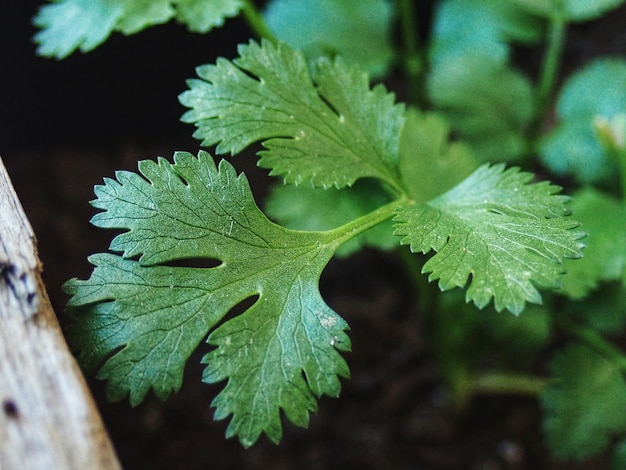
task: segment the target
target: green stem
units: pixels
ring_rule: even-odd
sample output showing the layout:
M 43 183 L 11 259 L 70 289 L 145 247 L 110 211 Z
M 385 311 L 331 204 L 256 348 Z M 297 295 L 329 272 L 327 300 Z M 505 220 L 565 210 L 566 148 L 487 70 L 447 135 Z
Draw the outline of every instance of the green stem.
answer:
M 557 15 L 552 18 L 547 39 L 548 43 L 544 54 L 537 93 L 537 97 L 534 123 L 533 130 L 533 139 L 539 135 L 556 83 L 566 32 L 566 21 L 560 16 Z
M 489 372 L 473 377 L 469 375 L 467 369 L 464 372 L 457 370 L 450 384 L 454 406 L 460 409 L 464 408 L 473 397 L 480 394 L 499 395 L 518 395 L 523 396 L 536 397 L 540 395 L 548 385 L 548 379 L 540 377 L 523 374 Z
M 624 372 L 626 372 L 626 356 L 624 352 L 605 339 L 599 332 L 587 326 L 579 324 L 562 315 L 557 317 L 557 324 L 573 336 L 618 366 Z
M 490 372 L 474 376 L 470 375 L 469 371 L 456 364 L 456 367 L 449 368 L 447 378 L 451 393 L 451 398 L 455 407 L 462 410 L 475 395 L 517 395 L 522 396 L 537 397 L 544 391 L 548 384 L 548 379 L 541 377 L 518 373 L 508 373 Z
M 344 243 L 393 216 L 397 208 L 407 204 L 408 199 L 403 196 L 377 209 L 332 230 L 325 232 L 327 236 L 333 240 L 338 246 Z
M 262 15 L 260 12 L 251 0 L 243 0 L 242 11 L 243 16 L 251 29 L 257 37 L 266 39 L 276 43 L 278 39 L 269 28 Z
M 620 183 L 621 191 L 622 201 L 626 206 L 626 149 L 621 149 L 618 155 L 618 163 L 620 170 Z
M 399 13 L 401 25 L 404 53 L 403 63 L 404 69 L 410 83 L 410 95 L 409 99 L 411 102 L 418 103 L 422 100 L 422 91 L 421 71 L 423 67 L 423 61 L 418 46 L 418 28 L 415 19 L 416 15 L 413 0 L 399 0 Z
M 478 393 L 501 394 L 511 394 L 533 396 L 539 396 L 547 385 L 548 380 L 544 378 L 522 374 L 502 373 L 487 373 L 474 378 L 468 384 L 470 391 L 474 394 Z

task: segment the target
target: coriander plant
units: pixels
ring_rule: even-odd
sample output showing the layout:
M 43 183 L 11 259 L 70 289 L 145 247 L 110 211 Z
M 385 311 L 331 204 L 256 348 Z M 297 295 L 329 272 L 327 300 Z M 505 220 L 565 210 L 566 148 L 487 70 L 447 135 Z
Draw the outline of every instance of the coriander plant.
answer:
M 321 395 L 339 396 L 341 379 L 350 375 L 342 353 L 351 349 L 347 323 L 326 304 L 319 290 L 319 277 L 332 256 L 346 256 L 366 246 L 397 251 L 413 274 L 421 313 L 427 316 L 430 338 L 454 402 L 461 406 L 475 393 L 525 393 L 537 396 L 543 409 L 545 438 L 555 458 L 581 460 L 611 449 L 615 469 L 626 466 L 626 354 L 610 340 L 622 332 L 626 319 L 626 59 L 618 57 L 598 58 L 576 71 L 561 74 L 560 62 L 568 25 L 595 20 L 623 4 L 623 0 L 438 0 L 427 31 L 418 31 L 416 3 L 409 0 L 269 0 L 262 9 L 248 0 L 55 0 L 42 7 L 33 22 L 40 28 L 35 38 L 40 55 L 59 58 L 96 48 L 115 32 L 130 34 L 175 19 L 193 32 L 206 33 L 242 14 L 256 38 L 239 46 L 238 57 L 200 66 L 179 99 L 186 110 L 181 120 L 196 126 L 194 136 L 217 155 L 237 155 L 249 148 L 259 156 L 258 165 L 280 178 L 263 211 L 257 206 L 245 176 L 204 150 L 138 162 L 138 172 L 120 171 L 95 188 L 93 225 L 124 231 L 111 241 L 110 252 L 90 256 L 93 272 L 88 280 L 68 280 L 69 340 L 84 368 L 107 382 L 109 398 L 139 404 L 151 389 L 161 399 L 180 388 L 185 362 L 203 340 L 213 347 L 204 359 L 204 382 L 225 384 L 212 403 L 216 419 L 229 419 L 227 433 L 248 448 L 264 433 L 275 443 L 281 439 L 281 411 L 295 424 L 306 427 Z M 544 61 L 535 77 L 515 68 L 511 50 L 541 45 Z M 487 372 L 478 362 L 486 353 L 501 359 Z M 542 376 L 531 375 L 529 364 L 547 360 Z M 407 102 L 401 104 L 384 84 L 395 83 Z M 227 313 L 247 299 L 250 306 L 224 322 Z M 557 331 L 565 339 L 556 347 L 546 348 Z M 191 259 L 205 259 L 201 267 L 184 262 Z M 566 193 L 547 179 L 558 179 Z

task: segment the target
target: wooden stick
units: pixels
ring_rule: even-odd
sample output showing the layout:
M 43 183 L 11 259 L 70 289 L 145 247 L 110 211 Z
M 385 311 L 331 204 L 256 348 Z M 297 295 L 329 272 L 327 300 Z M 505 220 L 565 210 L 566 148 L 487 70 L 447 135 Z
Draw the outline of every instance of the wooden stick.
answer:
M 81 372 L 68 348 L 42 282 L 41 267 L 36 251 L 36 239 L 0 157 L 0 469 L 7 470 L 119 469 L 120 465 Z

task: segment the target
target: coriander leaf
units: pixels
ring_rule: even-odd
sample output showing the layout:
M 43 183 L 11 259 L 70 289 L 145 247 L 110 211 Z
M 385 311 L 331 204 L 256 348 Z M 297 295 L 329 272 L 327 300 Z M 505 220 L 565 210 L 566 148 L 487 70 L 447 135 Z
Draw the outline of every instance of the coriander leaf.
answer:
M 116 30 L 121 32 L 127 35 L 134 34 L 150 26 L 165 23 L 175 16 L 175 11 L 170 0 L 133 0 L 131 1 L 125 0 L 121 2 L 124 9 L 124 13 L 119 19 L 116 25 Z
M 414 200 L 418 202 L 426 201 L 439 195 L 455 186 L 468 176 L 478 167 L 478 163 L 466 145 L 458 142 L 450 142 L 450 131 L 448 123 L 439 113 L 421 113 L 411 107 L 406 114 L 406 121 L 401 134 L 399 158 L 399 167 L 405 186 Z
M 600 16 L 624 3 L 624 0 L 596 0 L 592 1 L 586 0 L 561 0 L 556 2 L 553 0 L 511 0 L 515 3 L 529 12 L 547 18 L 561 18 L 566 21 L 573 22 L 579 22 L 591 20 Z
M 583 299 L 575 302 L 568 302 L 563 305 L 563 311 L 567 314 L 585 323 L 595 330 L 604 333 L 613 334 L 617 334 L 621 333 L 626 325 L 626 285 L 611 283 L 603 286 L 599 289 Z M 589 256 L 586 249 L 584 258 Z
M 624 0 L 595 0 L 592 2 L 585 0 L 563 0 L 562 4 L 561 11 L 565 13 L 566 18 L 572 21 L 582 22 L 583 21 L 588 21 L 601 16 L 607 12 L 616 8 L 624 3 Z M 558 2 L 549 1 L 550 3 L 558 8 Z
M 37 52 L 39 55 L 61 59 L 66 57 L 78 48 L 82 53 L 92 50 L 106 40 L 124 13 L 122 2 L 95 2 L 91 0 L 63 0 L 49 3 L 41 8 L 33 20 L 34 25 L 41 29 L 34 37 L 34 41 L 38 44 Z
M 130 35 L 154 25 L 164 23 L 175 17 L 181 22 L 187 24 L 190 30 L 196 32 L 206 32 L 214 27 L 222 25 L 225 18 L 235 16 L 242 7 L 242 0 L 108 0 L 104 1 L 82 0 L 52 0 L 41 8 L 32 22 L 40 29 L 33 38 L 38 45 L 38 54 L 59 59 L 65 58 L 77 49 L 83 52 L 88 52 L 102 43 L 115 31 Z
M 260 44 L 253 42 L 239 47 L 240 57 L 233 62 L 220 58 L 216 65 L 201 66 L 197 71 L 200 78 L 188 81 L 190 89 L 180 96 L 181 103 L 191 109 L 181 119 L 199 127 L 193 135 L 208 146 L 217 144 L 216 153 L 238 153 L 254 142 L 261 141 L 266 150 L 260 152 L 259 166 L 271 169 L 271 175 L 284 175 L 285 182 L 297 184 L 309 179 L 314 186 L 343 188 L 364 177 L 379 178 L 401 192 L 396 166 L 399 136 L 403 122 L 404 107 L 394 104 L 394 97 L 381 86 L 370 89 L 366 74 L 348 66 L 339 58 L 332 62 L 326 59 L 320 60 L 312 77 L 303 55 L 284 45 L 264 41 Z
M 586 241 L 585 257 L 575 262 L 567 261 L 565 265 L 567 274 L 563 279 L 561 292 L 574 299 L 580 299 L 586 296 L 603 281 L 621 281 L 626 287 L 626 206 L 611 197 L 591 188 L 587 188 L 579 191 L 574 195 L 571 207 L 582 226 L 589 235 Z
M 507 43 L 513 40 L 530 43 L 538 41 L 542 36 L 543 24 L 513 2 L 498 0 L 448 0 L 439 3 L 438 7 L 435 13 L 430 54 L 433 63 L 451 60 L 455 60 L 468 54 L 473 54 L 478 50 L 484 55 L 499 62 L 505 62 L 508 58 L 510 49 Z
M 295 49 L 302 49 L 308 57 L 330 56 L 341 55 L 349 65 L 357 65 L 375 77 L 385 74 L 390 66 L 393 58 L 393 51 L 391 43 L 391 30 L 393 7 L 389 0 L 273 0 L 268 3 L 264 16 L 269 28 L 280 38 Z
M 428 80 L 428 93 L 437 110 L 441 112 L 451 125 L 472 148 L 476 156 L 484 161 L 503 160 L 512 160 L 527 153 L 526 142 L 523 132 L 533 115 L 533 93 L 531 85 L 525 77 L 494 58 L 484 55 L 480 52 L 473 52 L 452 60 L 444 60 L 434 65 Z
M 574 175 L 580 182 L 589 183 L 609 180 L 616 172 L 616 162 L 611 160 L 598 138 L 594 127 L 599 118 L 610 121 L 626 112 L 626 61 L 619 59 L 601 59 L 594 62 L 568 79 L 558 97 L 557 110 L 558 126 L 543 139 L 539 149 L 543 162 L 558 175 Z
M 390 202 L 389 195 L 373 180 L 359 180 L 352 187 L 339 190 L 334 188 L 325 189 L 302 186 L 285 185 L 275 186 L 270 195 L 265 208 L 266 214 L 286 227 L 297 230 L 329 230 L 348 223 L 385 204 Z M 389 220 L 375 226 L 345 243 L 336 252 L 336 256 L 347 256 L 366 246 L 370 246 L 385 250 L 389 250 L 397 246 L 397 239 L 393 234 L 392 224 Z
M 69 336 L 83 365 L 90 369 L 99 368 L 98 378 L 107 379 L 109 397 L 119 400 L 129 393 L 131 404 L 139 404 L 151 387 L 160 398 L 180 388 L 185 361 L 202 340 L 234 306 L 246 299 L 258 297 L 251 307 L 214 329 L 207 341 L 215 348 L 202 359 L 206 366 L 203 380 L 210 383 L 228 381 L 213 403 L 216 420 L 232 416 L 226 435 L 237 435 L 244 446 L 251 446 L 263 431 L 275 442 L 281 438 L 280 410 L 297 425 L 307 426 L 309 411 L 316 410 L 316 398 L 324 394 L 338 396 L 340 389 L 339 377 L 348 377 L 348 367 L 338 351 L 350 350 L 350 342 L 345 332 L 348 324 L 326 305 L 317 289 L 320 274 L 343 237 L 336 232 L 295 232 L 271 223 L 257 208 L 244 175 L 237 176 L 232 165 L 222 160 L 218 169 L 208 153 L 200 152 L 198 158 L 179 151 L 172 164 L 163 159 L 139 162 L 139 174 L 123 171 L 96 188 L 94 206 L 104 210 L 92 218 L 97 227 L 127 229 L 112 240 L 111 249 L 123 255 L 100 254 L 89 257 L 95 268 L 89 280 L 69 280 L 65 289 L 73 296 L 67 304 L 74 320 Z M 218 261 L 215 267 L 180 266 L 174 262 L 191 258 Z
M 532 86 L 525 77 L 507 66 L 510 49 L 508 42 L 515 40 L 526 42 L 534 42 L 542 36 L 543 24 L 512 2 L 497 0 L 449 0 L 440 3 L 435 15 L 430 53 L 431 70 L 427 82 L 429 99 L 448 120 L 453 128 L 473 149 L 476 155 L 484 162 L 511 160 L 518 158 L 528 152 L 524 132 L 532 117 L 534 100 Z
M 549 447 L 557 458 L 581 460 L 603 452 L 614 434 L 626 431 L 626 384 L 622 373 L 617 365 L 584 346 L 571 346 L 556 354 L 550 365 L 553 380 L 541 397 L 542 406 L 546 415 L 544 422 L 544 430 Z
M 523 310 L 526 301 L 540 304 L 541 298 L 534 285 L 555 288 L 559 283 L 563 258 L 580 258 L 582 244 L 578 241 L 584 233 L 571 230 L 579 224 L 563 217 L 569 213 L 564 204 L 568 197 L 555 194 L 561 189 L 546 182 L 529 184 L 534 175 L 501 165 L 483 165 L 453 189 L 424 204 L 406 205 L 396 210 L 396 234 L 404 237 L 400 243 L 410 245 L 411 251 L 427 253 L 433 249 L 437 253 L 425 263 L 422 271 L 430 273 L 429 280 L 439 280 L 439 287 L 443 290 L 464 286 L 471 275 L 470 285 L 466 293 L 466 301 L 472 301 L 481 309 L 493 299 L 497 312 L 506 309 L 517 315 Z
M 187 25 L 188 29 L 193 32 L 205 33 L 217 27 L 221 27 L 224 23 L 224 19 L 236 16 L 243 6 L 243 0 L 177 0 L 176 5 L 176 17 L 178 21 Z

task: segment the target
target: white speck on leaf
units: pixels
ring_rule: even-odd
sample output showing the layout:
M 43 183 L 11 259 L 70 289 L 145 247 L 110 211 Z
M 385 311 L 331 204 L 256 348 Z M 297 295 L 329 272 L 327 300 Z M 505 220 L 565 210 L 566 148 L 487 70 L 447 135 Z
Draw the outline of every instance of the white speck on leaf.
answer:
M 333 327 L 336 323 L 336 318 L 334 317 L 322 317 L 320 320 L 320 324 L 326 329 Z

